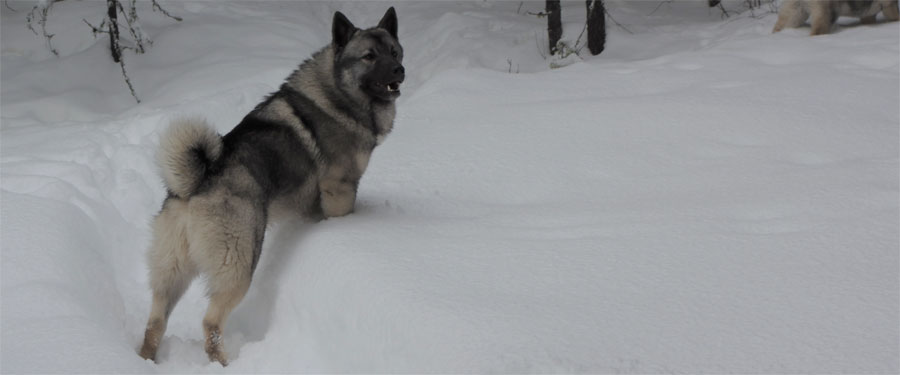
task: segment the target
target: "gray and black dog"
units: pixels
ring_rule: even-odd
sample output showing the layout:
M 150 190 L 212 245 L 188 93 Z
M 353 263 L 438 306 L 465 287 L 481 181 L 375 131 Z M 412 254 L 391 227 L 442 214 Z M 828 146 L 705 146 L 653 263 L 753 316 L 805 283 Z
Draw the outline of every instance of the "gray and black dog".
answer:
M 184 119 L 173 122 L 162 138 L 159 160 L 168 195 L 153 223 L 153 238 L 148 257 L 152 305 L 140 356 L 154 361 L 171 311 L 194 278 L 201 273 L 206 278 L 209 306 L 203 321 L 205 348 L 210 360 L 228 365 L 222 336 L 225 320 L 247 292 L 260 255 L 266 224 L 287 211 L 315 219 L 346 215 L 353 210 L 358 184 L 373 150 L 392 129 L 399 88 L 404 79 L 403 50 L 398 41 L 396 12 L 392 6 L 375 28 L 357 29 L 341 12 L 335 12 L 332 28 L 332 42 L 300 65 L 277 90 L 255 108 L 230 132 L 222 137 L 202 119 Z
M 897 21 L 900 17 L 900 9 L 898 9 L 898 0 L 785 0 L 779 9 L 778 18 L 772 32 L 780 32 L 784 27 L 795 28 L 802 26 L 809 17 L 811 26 L 811 35 L 820 35 L 829 33 L 834 23 L 840 16 L 855 17 L 860 18 L 863 24 L 875 24 L 877 13 L 882 12 L 887 21 Z

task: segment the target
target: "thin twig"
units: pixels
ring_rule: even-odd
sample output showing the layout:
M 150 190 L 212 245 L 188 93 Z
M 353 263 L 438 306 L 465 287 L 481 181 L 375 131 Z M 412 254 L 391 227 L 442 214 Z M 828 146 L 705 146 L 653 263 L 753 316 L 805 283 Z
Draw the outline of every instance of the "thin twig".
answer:
M 616 25 L 624 30 L 630 34 L 634 34 L 634 33 L 617 21 L 615 19 L 609 12 L 607 8 L 604 8 L 604 12 L 609 19 Z
M 136 0 L 132 0 L 130 8 L 127 12 L 121 2 L 122 1 L 117 1 L 117 6 L 123 15 L 128 26 L 128 30 L 132 37 L 136 46 L 132 49 L 139 54 L 143 54 L 145 51 L 144 42 L 152 46 L 152 41 L 144 37 L 142 31 L 139 26 L 135 28 L 135 26 L 139 20 L 136 9 Z
M 536 46 L 539 52 L 539 54 L 543 57 L 541 58 L 547 59 L 547 55 L 545 54 L 543 49 L 542 49 L 540 44 L 539 42 L 539 38 L 537 34 L 537 32 L 535 32 L 535 38 Z
M 104 18 L 100 25 L 95 27 L 95 26 L 91 24 L 86 19 L 82 19 L 84 23 L 91 27 L 93 36 L 96 38 L 97 34 L 102 33 L 108 33 L 108 31 L 103 30 L 103 26 L 104 27 L 106 22 L 106 18 Z
M 513 73 L 512 68 L 512 60 L 508 58 L 507 59 L 508 65 L 509 65 L 508 69 L 508 73 L 511 74 Z M 519 64 L 516 64 L 516 69 L 515 73 L 518 74 L 519 72 Z
M 152 0 L 153 10 L 155 11 L 159 11 L 164 14 L 164 15 L 173 19 L 179 22 L 183 20 L 181 17 L 179 17 L 172 15 L 161 6 L 157 1 L 158 0 Z
M 138 104 L 142 102 L 141 101 L 136 94 L 135 90 L 133 87 L 129 77 L 126 72 L 124 60 L 124 56 L 123 55 L 120 59 L 119 64 L 121 68 L 123 76 L 130 90 L 131 95 L 132 95 L 137 102 Z
M 667 4 L 672 2 L 674 0 L 664 0 L 666 1 L 662 1 L 655 7 L 653 11 L 648 14 L 648 16 L 653 15 L 662 5 Z
M 579 44 L 583 35 L 586 32 L 588 24 L 588 20 L 586 20 L 586 21 L 574 44 L 576 54 L 579 56 L 581 51 L 587 43 L 586 44 L 579 47 Z M 590 15 L 596 0 L 595 0 L 591 2 L 591 7 L 588 13 Z
M 727 18 L 731 16 L 729 14 L 727 11 L 724 7 L 724 4 L 720 2 L 718 5 L 718 8 L 722 11 L 723 15 L 722 19 L 723 18 Z
M 54 55 L 59 56 L 58 52 L 52 45 L 52 37 L 56 34 L 49 34 L 46 29 L 47 18 L 50 10 L 54 4 L 64 0 L 53 0 L 46 3 L 41 7 L 41 3 L 35 5 L 26 17 L 26 24 L 29 30 L 31 30 L 35 35 L 39 35 L 32 25 L 34 21 L 36 12 L 40 12 L 40 17 L 37 22 L 41 26 L 42 34 L 46 40 L 50 50 Z
M 582 37 L 587 29 L 587 22 L 585 22 L 585 24 L 582 29 L 574 44 L 575 48 L 575 52 L 580 56 L 581 51 L 587 43 L 584 44 L 579 47 L 579 43 L 580 43 Z

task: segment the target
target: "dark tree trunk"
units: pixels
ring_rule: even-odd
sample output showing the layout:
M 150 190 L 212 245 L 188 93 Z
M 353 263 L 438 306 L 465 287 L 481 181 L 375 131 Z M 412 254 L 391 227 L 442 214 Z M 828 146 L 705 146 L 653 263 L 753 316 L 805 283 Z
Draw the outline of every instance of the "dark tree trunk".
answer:
M 586 0 L 587 14 L 587 36 L 589 52 L 593 55 L 598 55 L 604 50 L 606 37 L 605 28 L 605 10 L 602 0 Z
M 549 48 L 551 56 L 557 54 L 557 45 L 562 35 L 560 0 L 546 0 L 546 11 L 548 19 Z
M 119 31 L 117 21 L 117 0 L 107 0 L 107 5 L 108 9 L 107 12 L 109 23 L 110 46 L 113 59 L 117 63 L 121 61 L 121 56 L 120 54 L 121 50 L 119 44 Z

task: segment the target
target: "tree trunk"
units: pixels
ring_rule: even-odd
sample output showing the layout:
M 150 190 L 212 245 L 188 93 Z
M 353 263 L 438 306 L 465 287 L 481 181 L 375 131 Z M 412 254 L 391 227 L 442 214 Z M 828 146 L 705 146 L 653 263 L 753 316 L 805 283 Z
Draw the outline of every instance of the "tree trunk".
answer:
M 555 55 L 557 52 L 557 45 L 562 35 L 560 0 L 546 0 L 546 11 L 548 18 L 549 49 L 551 55 Z
M 605 10 L 602 0 L 586 0 L 587 14 L 587 36 L 589 52 L 593 55 L 598 55 L 604 50 L 606 37 L 605 28 Z
M 117 21 L 117 0 L 107 0 L 107 6 L 108 24 L 110 39 L 110 47 L 113 60 L 117 63 L 121 61 L 121 50 L 119 44 L 119 31 Z

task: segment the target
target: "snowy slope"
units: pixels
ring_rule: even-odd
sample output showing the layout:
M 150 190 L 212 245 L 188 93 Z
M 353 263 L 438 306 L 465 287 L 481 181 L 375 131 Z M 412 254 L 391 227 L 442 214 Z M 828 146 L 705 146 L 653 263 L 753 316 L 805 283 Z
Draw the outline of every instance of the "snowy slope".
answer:
M 2 126 L 0 137 L 0 287 L 0 364 L 4 373 L 367 372 L 508 372 L 677 373 L 899 372 L 900 307 L 900 23 L 860 26 L 848 18 L 831 35 L 809 38 L 805 29 L 769 34 L 776 15 L 763 10 L 741 11 L 740 1 L 725 2 L 733 15 L 725 19 L 699 1 L 608 1 L 609 12 L 628 30 L 610 24 L 606 53 L 554 71 L 538 50 L 546 44 L 545 21 L 525 13 L 540 11 L 543 2 L 327 2 L 228 2 L 164 2 L 186 21 L 178 23 L 143 8 L 142 26 L 156 42 L 145 56 L 126 56 L 130 74 L 143 102 L 135 106 L 102 39 L 94 40 L 80 19 L 99 22 L 103 2 L 57 3 L 48 26 L 61 55 L 57 59 L 24 25 L 26 3 L 11 2 L 0 18 Z M 232 360 L 228 368 L 208 363 L 202 348 L 203 283 L 196 281 L 173 313 L 155 365 L 136 356 L 150 304 L 143 254 L 149 242 L 148 224 L 165 194 L 153 163 L 159 132 L 178 114 L 202 114 L 225 133 L 303 59 L 329 40 L 331 14 L 339 9 L 358 25 L 374 25 L 389 4 L 397 7 L 408 74 L 393 135 L 375 153 L 361 186 L 355 214 L 318 223 L 286 222 L 271 226 L 251 291 L 229 319 L 224 338 Z M 564 3 L 566 39 L 577 39 L 584 2 Z

